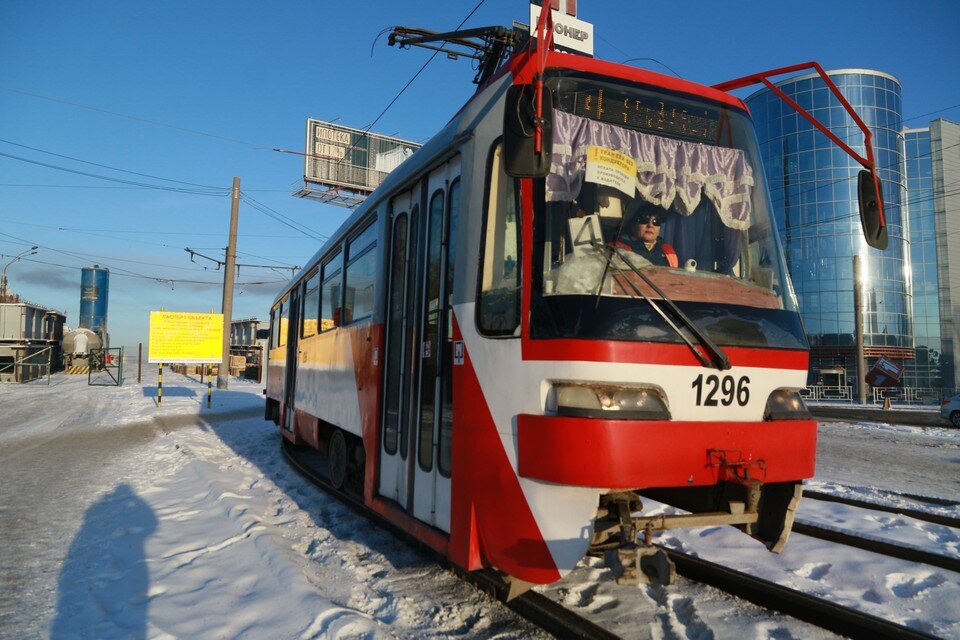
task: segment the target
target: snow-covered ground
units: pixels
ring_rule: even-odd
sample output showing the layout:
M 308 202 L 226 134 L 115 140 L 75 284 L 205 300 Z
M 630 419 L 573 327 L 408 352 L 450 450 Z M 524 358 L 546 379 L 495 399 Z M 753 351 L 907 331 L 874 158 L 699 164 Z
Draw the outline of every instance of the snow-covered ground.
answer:
M 141 385 L 129 376 L 123 387 L 87 387 L 85 377 L 54 376 L 50 385 L 0 385 L 0 637 L 109 638 L 538 638 L 543 634 L 444 570 L 414 548 L 377 527 L 301 479 L 283 460 L 275 427 L 263 421 L 261 386 L 232 379 L 230 391 L 214 391 L 213 409 L 205 408 L 205 389 L 196 379 L 165 372 L 163 407 L 154 404 L 156 371 L 148 367 Z M 662 535 L 662 541 L 788 584 L 945 637 L 960 637 L 960 575 L 882 558 L 794 535 L 783 554 L 772 556 L 740 532 L 716 527 Z M 831 634 L 682 579 L 669 588 L 617 586 L 601 563 L 588 559 L 569 578 L 542 591 L 628 638 L 828 638 Z M 872 499 L 901 500 L 883 491 L 907 492 L 960 500 L 960 431 L 827 422 L 821 426 L 818 471 L 812 486 L 827 492 L 872 495 Z M 850 507 L 804 501 L 798 518 L 958 555 L 960 531 L 910 522 L 889 514 L 862 514 Z M 940 509 L 958 515 L 957 506 Z

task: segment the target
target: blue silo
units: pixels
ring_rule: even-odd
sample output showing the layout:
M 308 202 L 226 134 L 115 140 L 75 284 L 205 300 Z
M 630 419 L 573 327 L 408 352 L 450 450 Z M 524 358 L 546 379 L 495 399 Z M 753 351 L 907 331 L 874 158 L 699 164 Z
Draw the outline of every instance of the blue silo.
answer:
M 82 268 L 79 326 L 97 332 L 102 337 L 106 335 L 109 279 L 109 270 L 98 265 L 91 267 Z

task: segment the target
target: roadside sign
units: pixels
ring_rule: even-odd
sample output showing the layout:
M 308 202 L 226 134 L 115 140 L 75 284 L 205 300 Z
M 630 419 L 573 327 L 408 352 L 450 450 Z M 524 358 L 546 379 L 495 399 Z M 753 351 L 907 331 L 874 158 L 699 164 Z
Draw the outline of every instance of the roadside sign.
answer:
M 205 313 L 150 311 L 148 363 L 216 364 L 222 362 L 223 336 L 223 314 Z

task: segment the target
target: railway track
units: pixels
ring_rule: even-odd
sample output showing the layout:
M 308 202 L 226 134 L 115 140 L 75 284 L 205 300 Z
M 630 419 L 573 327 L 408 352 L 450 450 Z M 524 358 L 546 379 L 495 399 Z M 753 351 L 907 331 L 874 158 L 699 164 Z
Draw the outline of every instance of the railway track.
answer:
M 536 592 L 530 591 L 508 602 L 506 598 L 507 587 L 498 577 L 490 572 L 465 572 L 452 566 L 430 549 L 421 545 L 416 545 L 443 566 L 454 571 L 460 578 L 499 600 L 506 606 L 528 621 L 562 640 L 621 640 L 621 637 L 578 615 L 572 611 Z M 365 517 L 402 538 L 417 543 L 412 538 L 386 520 L 367 510 L 357 496 L 334 489 L 326 479 L 320 474 L 284 439 L 282 443 L 283 455 L 296 470 L 313 484 L 323 489 Z
M 960 573 L 960 558 L 932 552 L 886 541 L 802 522 L 794 522 L 793 531 L 800 534 L 908 561 L 921 563 Z M 917 510 L 891 507 L 870 502 L 840 497 L 825 493 L 804 491 L 804 498 L 837 503 L 859 508 L 887 513 L 892 513 L 912 519 L 960 529 L 960 519 Z M 926 499 L 920 496 L 905 496 L 917 501 L 927 501 L 933 504 L 946 505 L 952 501 L 937 499 Z
M 896 506 L 892 506 L 815 491 L 804 489 L 803 497 L 827 502 L 831 502 L 873 510 L 902 515 L 927 522 L 960 529 L 960 518 L 953 517 L 921 510 Z M 941 506 L 959 506 L 959 502 L 937 498 L 932 498 L 907 494 L 892 494 L 898 497 L 906 498 L 916 502 L 925 502 L 932 505 Z
M 793 617 L 830 631 L 853 638 L 927 639 L 935 636 L 759 578 L 695 557 L 670 549 L 666 549 L 679 574 L 687 579 L 719 589 L 759 606 Z M 453 570 L 460 578 L 500 601 L 523 618 L 558 638 L 616 640 L 619 636 L 539 593 L 531 591 L 506 603 L 506 586 L 493 572 L 464 572 L 452 566 L 426 546 L 416 545 L 441 565 Z M 359 497 L 348 492 L 335 490 L 319 472 L 297 450 L 284 440 L 283 453 L 290 464 L 304 477 L 378 525 L 417 545 L 416 541 L 384 519 L 365 509 Z M 859 539 L 874 548 L 861 547 L 847 535 L 845 540 L 832 540 L 826 535 L 816 537 L 907 560 L 942 566 L 928 561 L 925 553 L 888 544 L 898 553 L 888 553 L 881 542 Z M 811 536 L 809 525 L 796 525 L 795 531 Z M 901 553 L 914 552 L 922 555 L 907 558 Z M 863 503 L 859 505 L 872 509 L 875 505 Z
M 929 639 L 938 637 L 911 628 L 786 587 L 776 583 L 739 572 L 709 561 L 668 549 L 668 554 L 675 564 L 679 574 L 689 579 L 709 585 L 763 607 L 777 611 L 847 637 L 867 640 L 890 639 Z

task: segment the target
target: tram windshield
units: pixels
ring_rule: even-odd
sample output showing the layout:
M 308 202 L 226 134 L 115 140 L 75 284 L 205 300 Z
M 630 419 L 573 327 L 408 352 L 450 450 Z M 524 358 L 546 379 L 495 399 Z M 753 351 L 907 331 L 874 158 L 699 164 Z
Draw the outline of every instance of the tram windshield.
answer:
M 722 345 L 806 348 L 806 341 L 776 235 L 752 123 L 744 112 L 725 104 L 572 72 L 561 72 L 548 82 L 554 98 L 551 169 L 535 202 L 531 338 L 567 337 L 679 342 L 685 337 L 655 308 L 669 298 L 707 337 Z

